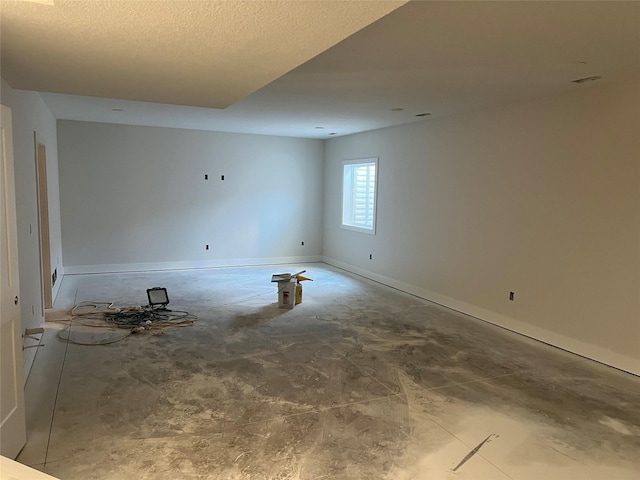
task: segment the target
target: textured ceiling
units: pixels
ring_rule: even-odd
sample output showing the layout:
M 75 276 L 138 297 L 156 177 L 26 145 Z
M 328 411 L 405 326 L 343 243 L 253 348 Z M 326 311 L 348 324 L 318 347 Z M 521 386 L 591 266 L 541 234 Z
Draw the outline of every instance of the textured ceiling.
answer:
M 329 138 L 331 134 L 342 135 L 495 107 L 525 100 L 593 88 L 608 82 L 639 79 L 640 75 L 640 2 L 587 1 L 583 2 L 473 1 L 412 1 L 400 7 L 223 110 L 99 98 L 76 91 L 74 95 L 44 93 L 42 97 L 57 118 L 76 120 L 317 138 Z M 188 89 L 194 80 L 185 70 L 172 73 L 176 89 Z M 233 39 L 235 49 L 242 45 L 251 50 L 258 42 L 246 31 Z M 238 72 L 224 74 L 226 82 L 240 81 L 244 69 L 239 61 Z M 27 56 L 36 58 L 44 40 L 34 39 Z M 576 84 L 572 80 L 593 75 L 603 76 L 599 81 Z M 163 79 L 152 75 L 149 89 L 162 89 Z M 3 76 L 14 88 L 28 88 L 14 83 L 6 74 L 3 44 Z M 137 82 L 125 82 L 122 87 L 132 92 L 138 88 Z M 358 7 L 364 11 L 378 2 L 361 2 Z M 151 64 L 151 58 L 136 54 L 144 64 Z M 111 81 L 105 76 L 103 89 L 112 88 Z M 337 2 L 321 1 L 316 6 L 330 6 Z M 290 50 L 296 50 L 298 38 L 291 41 Z M 273 2 L 258 2 L 265 8 Z M 146 16 L 136 20 L 146 25 Z M 51 79 L 41 78 L 45 87 Z M 422 113 L 431 113 L 426 117 L 416 117 Z M 292 7 L 300 2 L 285 2 Z M 167 25 L 158 30 L 171 31 Z M 3 41 L 5 24 L 3 13 Z
M 40 91 L 224 109 L 401 5 L 404 1 L 355 2 L 351 1 L 230 1 L 54 0 L 54 5 L 45 5 L 28 1 L 1 0 L 2 77 L 14 88 Z

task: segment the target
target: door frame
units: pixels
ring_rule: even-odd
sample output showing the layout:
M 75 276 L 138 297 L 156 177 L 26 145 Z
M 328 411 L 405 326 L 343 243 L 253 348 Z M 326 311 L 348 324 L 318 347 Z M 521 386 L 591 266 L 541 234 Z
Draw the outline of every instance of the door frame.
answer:
M 38 142 L 36 133 L 34 130 L 34 139 L 36 167 L 36 182 L 37 190 L 39 238 L 40 262 L 42 294 L 42 313 L 43 317 L 46 309 L 52 308 L 53 300 L 53 285 L 51 267 L 51 253 L 50 234 L 49 215 L 48 192 L 46 158 L 46 146 L 42 143 Z

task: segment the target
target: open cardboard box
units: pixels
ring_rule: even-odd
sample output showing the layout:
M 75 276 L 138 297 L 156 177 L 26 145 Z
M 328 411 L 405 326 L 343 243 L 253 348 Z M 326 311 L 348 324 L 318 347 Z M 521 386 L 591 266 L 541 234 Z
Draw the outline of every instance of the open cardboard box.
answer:
M 307 271 L 304 270 L 294 274 L 286 273 L 273 275 L 271 281 L 278 283 L 278 306 L 281 308 L 289 308 L 291 309 L 302 302 L 302 287 L 301 282 L 308 280 L 312 281 L 312 279 L 301 275 Z

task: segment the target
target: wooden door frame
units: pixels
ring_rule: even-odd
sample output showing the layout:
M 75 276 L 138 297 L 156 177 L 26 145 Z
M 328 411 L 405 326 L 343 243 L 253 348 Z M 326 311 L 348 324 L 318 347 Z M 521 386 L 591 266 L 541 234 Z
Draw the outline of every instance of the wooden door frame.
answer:
M 42 143 L 38 142 L 36 133 L 34 130 L 34 139 L 36 163 L 36 180 L 37 188 L 39 239 L 42 300 L 42 313 L 43 317 L 46 309 L 52 308 L 53 300 L 53 290 L 51 266 L 51 251 L 48 198 L 46 156 L 46 146 Z

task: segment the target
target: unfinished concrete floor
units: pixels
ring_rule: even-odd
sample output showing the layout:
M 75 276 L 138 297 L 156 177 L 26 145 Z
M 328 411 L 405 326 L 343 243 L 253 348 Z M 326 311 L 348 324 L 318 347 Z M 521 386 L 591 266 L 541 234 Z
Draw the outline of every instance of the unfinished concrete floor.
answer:
M 61 341 L 51 323 L 27 383 L 28 442 L 18 460 L 64 480 L 161 479 L 309 479 L 430 479 L 640 479 L 640 379 L 322 264 L 298 265 L 120 274 L 65 276 L 55 307 L 57 315 L 82 301 L 112 301 L 119 305 L 145 304 L 147 287 L 167 287 L 172 308 L 199 315 L 199 321 L 192 326 L 130 336 L 119 342 L 103 346 L 84 346 Z M 304 269 L 315 281 L 304 284 L 304 302 L 293 310 L 278 309 L 271 274 Z

